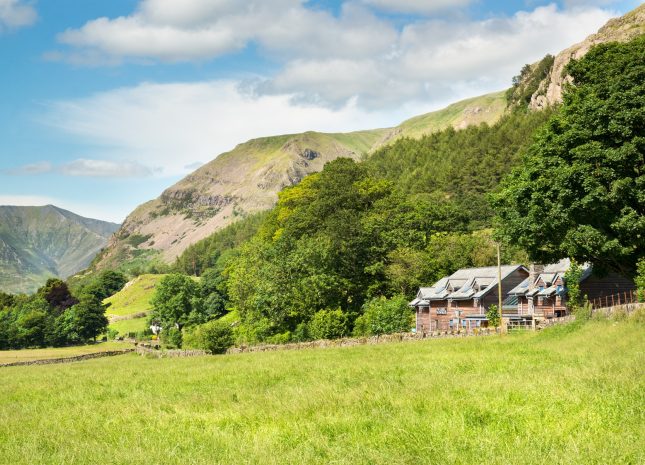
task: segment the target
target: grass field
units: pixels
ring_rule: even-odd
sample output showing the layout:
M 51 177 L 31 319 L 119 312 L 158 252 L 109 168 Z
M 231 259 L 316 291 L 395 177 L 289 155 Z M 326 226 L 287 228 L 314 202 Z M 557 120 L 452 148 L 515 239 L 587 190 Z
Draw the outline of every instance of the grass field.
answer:
M 153 294 L 155 286 L 164 275 L 145 274 L 136 278 L 133 282 L 117 293 L 104 301 L 110 304 L 106 313 L 110 315 L 125 316 L 147 311 L 151 309 L 149 301 Z
M 21 350 L 0 351 L 0 364 L 25 361 L 70 357 L 92 353 L 130 348 L 133 345 L 121 342 L 107 342 L 82 346 Z
M 109 328 L 117 330 L 122 336 L 131 332 L 141 332 L 148 328 L 147 317 L 143 317 L 141 318 L 131 319 L 125 320 L 121 320 L 110 323 Z
M 542 332 L 477 338 L 433 340 L 374 346 L 172 359 L 146 359 L 133 354 L 65 365 L 3 368 L 0 372 L 0 462 L 4 464 L 130 464 L 134 463 L 205 464 L 645 464 L 645 394 L 644 365 L 645 333 L 642 323 L 602 321 L 552 328 Z

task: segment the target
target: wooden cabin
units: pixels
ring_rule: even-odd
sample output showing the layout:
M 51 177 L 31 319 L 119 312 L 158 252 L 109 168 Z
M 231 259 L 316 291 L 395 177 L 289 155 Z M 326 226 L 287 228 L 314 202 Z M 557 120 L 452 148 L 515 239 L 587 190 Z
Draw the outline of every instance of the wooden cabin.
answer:
M 509 292 L 505 304 L 516 304 L 518 316 L 546 319 L 568 315 L 565 275 L 571 264 L 570 259 L 563 259 L 557 263 L 548 265 L 530 265 L 529 270 L 529 277 Z M 583 272 L 580 281 L 581 295 L 591 300 L 629 292 L 635 290 L 635 283 L 615 273 L 611 273 L 601 276 L 594 275 L 591 265 L 582 265 Z
M 441 279 L 431 287 L 423 287 L 419 289 L 416 297 L 409 305 L 415 308 L 416 318 L 416 332 L 421 333 L 462 329 L 471 329 L 488 325 L 488 321 L 485 314 L 491 304 L 498 304 L 498 267 L 477 268 L 461 269 L 449 276 Z M 501 267 L 502 283 L 502 295 L 506 296 L 509 291 L 517 286 L 527 278 L 529 272 L 523 265 L 506 265 Z

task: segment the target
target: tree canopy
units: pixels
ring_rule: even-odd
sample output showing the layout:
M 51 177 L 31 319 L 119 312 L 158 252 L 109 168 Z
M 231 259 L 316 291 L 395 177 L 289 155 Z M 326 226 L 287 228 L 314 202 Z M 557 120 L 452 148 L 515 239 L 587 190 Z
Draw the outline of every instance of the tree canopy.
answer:
M 574 82 L 565 88 L 562 107 L 537 134 L 521 166 L 504 181 L 500 190 L 493 197 L 493 205 L 498 216 L 498 230 L 501 237 L 526 249 L 531 259 L 545 263 L 552 262 L 564 257 L 570 257 L 580 262 L 592 262 L 598 269 L 613 270 L 626 275 L 634 275 L 637 261 L 645 253 L 645 35 L 628 43 L 609 43 L 595 46 L 580 60 L 571 61 L 566 70 Z

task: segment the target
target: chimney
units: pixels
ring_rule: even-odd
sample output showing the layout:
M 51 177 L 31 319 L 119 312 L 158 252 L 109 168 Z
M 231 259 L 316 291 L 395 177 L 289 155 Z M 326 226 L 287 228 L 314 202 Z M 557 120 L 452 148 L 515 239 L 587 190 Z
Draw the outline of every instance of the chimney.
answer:
M 534 287 L 534 283 L 538 276 L 542 273 L 544 269 L 544 265 L 540 264 L 531 263 L 529 266 L 529 290 L 532 290 Z

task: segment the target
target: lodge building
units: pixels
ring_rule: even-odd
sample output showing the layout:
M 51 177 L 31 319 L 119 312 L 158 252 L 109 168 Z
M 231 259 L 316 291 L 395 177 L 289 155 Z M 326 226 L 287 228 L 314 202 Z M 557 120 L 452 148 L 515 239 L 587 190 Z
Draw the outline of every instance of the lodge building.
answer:
M 492 304 L 498 305 L 498 267 L 493 267 L 460 269 L 451 275 L 438 280 L 432 287 L 423 287 L 419 289 L 415 299 L 409 305 L 415 308 L 417 333 L 463 329 L 467 330 L 488 326 L 486 312 Z M 528 269 L 521 265 L 505 265 L 501 267 L 502 313 L 504 319 L 512 323 L 527 324 L 541 320 L 567 315 L 567 294 L 565 274 L 572 264 L 567 258 L 557 263 L 546 265 L 531 265 Z M 635 290 L 634 282 L 615 273 L 595 275 L 591 266 L 583 264 L 580 282 L 581 295 L 591 300 Z

